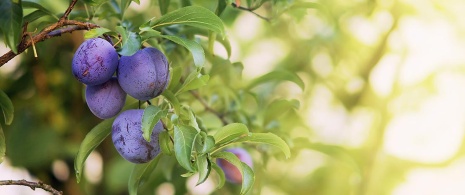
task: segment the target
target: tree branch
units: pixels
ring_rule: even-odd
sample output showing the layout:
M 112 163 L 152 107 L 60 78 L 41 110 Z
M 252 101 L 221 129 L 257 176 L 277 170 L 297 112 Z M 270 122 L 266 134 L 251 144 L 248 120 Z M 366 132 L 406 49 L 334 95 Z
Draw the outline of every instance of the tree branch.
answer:
M 249 12 L 266 21 L 269 22 L 271 21 L 271 18 L 268 18 L 260 15 L 254 12 L 254 9 L 243 7 L 238 4 L 234 3 L 230 4 L 235 8 L 237 8 L 237 9 Z
M 69 6 L 61 18 L 56 22 L 45 28 L 40 32 L 29 39 L 27 35 L 32 33 L 27 32 L 27 22 L 23 28 L 22 38 L 18 46 L 18 53 L 15 53 L 11 50 L 0 57 L 0 67 L 15 57 L 23 52 L 34 44 L 49 39 L 53 37 L 60 36 L 65 33 L 70 33 L 77 30 L 87 30 L 100 27 L 97 25 L 92 23 L 84 22 L 73 20 L 68 20 L 67 18 L 74 7 L 77 1 L 78 0 L 72 0 Z
M 214 114 L 221 120 L 224 125 L 227 125 L 228 123 L 228 122 L 225 118 L 224 114 L 220 113 L 214 109 L 209 106 L 208 104 L 197 92 L 193 91 L 188 91 L 204 106 L 205 110 L 206 110 Z
M 61 195 L 64 193 L 62 192 L 57 190 L 47 184 L 45 184 L 39 181 L 40 182 L 34 182 L 23 180 L 0 180 L 0 186 L 7 185 L 20 185 L 29 187 L 33 190 L 37 189 L 35 188 L 40 188 L 53 194 L 54 195 Z

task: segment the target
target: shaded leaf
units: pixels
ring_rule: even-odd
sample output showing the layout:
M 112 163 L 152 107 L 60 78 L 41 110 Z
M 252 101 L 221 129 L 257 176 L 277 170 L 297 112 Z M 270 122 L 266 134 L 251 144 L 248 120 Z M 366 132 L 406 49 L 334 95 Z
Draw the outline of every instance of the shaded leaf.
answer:
M 304 90 L 304 83 L 300 77 L 296 74 L 292 72 L 285 70 L 276 70 L 278 71 L 273 71 L 253 80 L 247 87 L 248 90 L 256 86 L 267 82 L 276 81 L 290 81 L 296 84 L 303 90 Z
M 3 161 L 3 159 L 6 153 L 6 147 L 5 138 L 2 127 L 0 124 L 0 165 Z
M 238 140 L 235 141 L 237 142 L 260 143 L 267 144 L 274 146 L 278 148 L 285 154 L 286 158 L 289 158 L 291 154 L 290 150 L 286 142 L 281 138 L 274 134 L 270 133 L 250 133 L 249 136 L 238 139 Z
M 179 126 L 175 126 L 174 131 L 174 145 L 175 155 L 177 160 L 179 164 L 189 171 L 193 172 L 194 171 L 194 167 L 192 167 L 191 160 L 192 151 L 195 139 L 198 134 L 197 130 L 192 127 L 188 126 L 181 125 Z
M 159 153 L 154 159 L 147 163 L 141 164 L 136 164 L 129 178 L 128 185 L 128 190 L 130 195 L 137 195 L 138 188 L 141 183 L 142 183 L 149 178 L 148 177 L 153 171 L 156 167 L 161 157 Z
M 162 110 L 158 107 L 157 106 L 149 105 L 148 107 L 144 109 L 144 111 L 142 119 L 142 130 L 144 139 L 148 142 L 152 141 L 151 140 L 151 135 L 155 126 L 160 120 L 161 118 L 166 116 L 168 112 L 168 110 Z
M 59 20 L 60 19 L 56 16 L 49 10 L 38 3 L 30 1 L 22 1 L 22 7 L 25 8 L 34 8 L 43 12 L 44 13 L 53 17 L 57 20 Z
M 114 120 L 114 118 L 110 119 L 108 119 L 103 121 L 97 125 L 89 132 L 81 143 L 79 150 L 76 156 L 74 164 L 74 168 L 76 173 L 77 182 L 79 183 L 83 170 L 83 168 L 85 161 L 91 152 L 110 134 L 112 129 L 111 127 Z
M 215 171 L 218 175 L 219 178 L 217 187 L 216 189 L 219 189 L 223 187 L 225 183 L 225 176 L 224 172 L 216 163 L 212 163 L 211 166 Z
M 207 29 L 220 34 L 224 36 L 224 27 L 221 19 L 208 9 L 198 6 L 188 6 L 174 11 L 167 14 L 155 21 L 151 22 L 151 27 L 153 29 L 171 25 L 176 24 L 182 24 L 192 26 L 194 27 Z
M 8 46 L 14 53 L 18 53 L 17 46 L 19 44 L 22 31 L 21 27 L 22 27 L 23 12 L 21 2 L 21 0 L 2 0 L 2 3 L 0 5 L 0 29 L 3 33 L 5 42 Z
M 181 87 L 178 91 L 177 94 L 187 91 L 200 88 L 201 87 L 206 85 L 210 77 L 208 76 L 210 75 L 203 75 L 200 73 L 196 72 L 192 72 L 186 79 L 182 86 Z
M 173 145 L 171 141 L 169 133 L 166 131 L 164 131 L 159 134 L 159 142 L 160 148 L 163 153 L 167 155 L 172 155 L 173 151 Z
M 192 55 L 194 62 L 194 64 L 198 67 L 203 67 L 205 63 L 205 54 L 203 49 L 200 44 L 192 40 L 186 39 L 176 36 L 166 35 L 162 35 L 162 37 L 170 40 L 184 47 L 190 51 Z
M 24 23 L 30 23 L 44 16 L 50 15 L 40 10 L 36 10 L 34 11 L 29 14 L 25 16 L 24 15 L 23 22 Z
M 175 96 L 170 90 L 165 90 L 161 95 L 165 97 L 165 99 L 169 101 L 174 108 L 174 109 L 176 113 L 180 113 L 181 111 L 180 105 L 179 101 Z
M 292 109 L 298 109 L 300 105 L 300 103 L 299 101 L 294 99 L 295 100 L 276 100 L 271 103 L 268 105 L 264 114 L 264 116 L 265 124 L 274 119 L 276 119 L 283 115 L 288 111 Z
M 165 15 L 168 11 L 168 9 L 170 4 L 170 0 L 158 0 L 160 11 L 162 15 Z
M 199 173 L 199 177 L 198 181 L 196 185 L 199 185 L 203 183 L 208 177 L 210 173 L 211 169 L 211 163 L 209 160 L 207 155 L 202 155 L 198 157 L 196 162 L 198 171 Z
M 249 131 L 246 125 L 245 125 L 241 123 L 232 123 L 223 127 L 216 132 L 213 137 L 217 145 L 221 144 L 226 143 L 237 138 L 248 135 Z
M 4 93 L 1 89 L 0 92 L 0 108 L 3 112 L 3 115 L 5 120 L 5 124 L 10 125 L 13 120 L 14 116 L 14 109 L 12 101 L 9 98 L 6 93 Z

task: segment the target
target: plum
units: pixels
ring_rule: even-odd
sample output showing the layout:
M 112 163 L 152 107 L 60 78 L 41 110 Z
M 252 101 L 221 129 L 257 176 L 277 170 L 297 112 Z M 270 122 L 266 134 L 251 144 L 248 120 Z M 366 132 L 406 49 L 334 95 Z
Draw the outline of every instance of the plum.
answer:
M 242 176 L 238 168 L 237 169 L 234 165 L 223 159 L 217 159 L 217 164 L 221 167 L 225 174 L 227 181 L 238 184 L 242 183 Z M 252 158 L 248 152 L 245 149 L 241 148 L 231 148 L 224 151 L 230 152 L 234 154 L 243 162 L 252 168 L 253 168 L 253 163 Z
M 158 49 L 149 47 L 138 51 L 133 56 L 122 56 L 118 66 L 118 81 L 125 92 L 131 96 L 139 100 L 149 100 L 161 94 L 167 87 L 169 80 L 169 69 L 168 62 L 164 54 L 160 51 Z
M 85 94 L 87 104 L 92 113 L 99 118 L 104 119 L 110 118 L 114 116 L 120 112 L 123 107 L 125 103 L 126 98 L 126 94 L 119 85 L 118 80 L 114 77 L 104 83 L 99 85 L 87 86 Z
M 141 125 L 144 109 L 131 109 L 123 112 L 117 117 L 113 123 L 112 128 L 112 137 L 113 143 L 116 149 L 122 157 L 129 161 L 133 163 L 144 163 L 148 162 L 157 156 L 160 152 L 160 148 L 158 139 L 159 133 L 163 131 L 163 125 L 159 120 L 154 127 L 153 131 L 151 135 L 151 140 L 152 141 L 148 142 L 143 138 Z
M 107 41 L 103 39 L 99 38 L 95 38 L 84 41 L 79 47 L 74 55 L 72 62 L 72 72 L 76 79 L 85 84 L 90 86 L 94 85 L 98 85 L 103 83 L 109 80 L 115 72 L 118 66 L 118 55 L 116 51 L 112 45 Z

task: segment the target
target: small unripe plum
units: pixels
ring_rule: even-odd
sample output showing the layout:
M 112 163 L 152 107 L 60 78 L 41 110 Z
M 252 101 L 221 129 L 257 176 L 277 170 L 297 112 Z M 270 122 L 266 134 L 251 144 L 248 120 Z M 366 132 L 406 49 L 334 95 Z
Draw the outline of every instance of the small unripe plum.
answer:
M 144 163 L 148 162 L 156 157 L 160 152 L 160 148 L 158 139 L 159 133 L 163 131 L 163 125 L 159 120 L 154 127 L 153 131 L 151 135 L 151 141 L 147 142 L 142 135 L 143 134 L 141 125 L 144 109 L 131 109 L 123 112 L 117 117 L 113 123 L 112 128 L 112 137 L 113 143 L 116 149 L 122 157 L 129 161 L 133 163 Z
M 110 118 L 114 116 L 121 111 L 125 103 L 126 98 L 126 94 L 119 85 L 118 80 L 114 77 L 104 83 L 99 85 L 87 86 L 85 95 L 87 104 L 92 113 L 96 116 L 102 119 Z
M 162 52 L 155 48 L 145 48 L 138 51 L 132 56 L 122 56 L 118 66 L 118 80 L 121 86 L 126 93 L 139 100 L 149 100 L 161 94 L 167 87 L 169 80 L 169 69 L 168 62 L 165 55 Z
M 109 80 L 115 72 L 117 68 L 118 64 L 118 55 L 116 51 L 112 45 L 107 41 L 103 39 L 99 38 L 94 38 L 85 41 L 80 45 L 75 54 L 72 61 L 72 72 L 76 79 L 85 84 L 90 86 L 95 85 L 101 84 Z
M 232 183 L 234 183 L 238 184 L 242 183 L 242 176 L 238 168 L 224 159 L 217 159 L 217 164 L 221 167 L 225 174 L 226 180 Z M 241 148 L 231 148 L 224 151 L 230 152 L 236 155 L 239 159 L 250 167 L 253 168 L 253 163 L 252 158 L 248 152 L 245 149 Z

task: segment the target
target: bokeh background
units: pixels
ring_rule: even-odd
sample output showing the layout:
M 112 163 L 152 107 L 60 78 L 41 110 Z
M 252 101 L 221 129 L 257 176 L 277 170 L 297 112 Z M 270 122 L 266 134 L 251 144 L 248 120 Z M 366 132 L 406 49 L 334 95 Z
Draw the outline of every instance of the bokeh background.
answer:
M 227 26 L 227 34 L 232 46 L 231 61 L 240 61 L 244 64 L 243 79 L 247 81 L 279 68 L 297 73 L 306 84 L 303 90 L 291 82 L 262 86 L 255 90 L 278 98 L 300 100 L 300 107 L 280 118 L 280 131 L 292 149 L 292 159 L 272 158 L 263 163 L 258 151 L 251 151 L 256 163 L 257 180 L 253 194 L 316 194 L 320 195 L 359 194 L 392 194 L 396 195 L 429 194 L 465 194 L 465 14 L 465 0 L 326 0 L 316 2 L 322 6 L 316 9 L 299 6 L 289 7 L 294 1 L 277 1 L 277 5 L 264 4 L 256 13 L 273 19 L 268 22 L 250 13 L 229 7 L 222 16 Z M 119 157 L 108 138 L 91 154 L 86 163 L 85 180 L 78 185 L 74 175 L 73 160 L 80 143 L 88 131 L 100 121 L 88 110 L 83 97 L 83 87 L 71 75 L 70 65 L 73 53 L 84 39 L 81 31 L 36 44 L 39 57 L 35 60 L 31 49 L 0 68 L 0 89 L 8 94 L 15 106 L 15 118 L 11 127 L 3 125 L 7 140 L 7 159 L 0 166 L 0 179 L 39 179 L 69 194 L 126 194 L 127 181 L 132 165 Z M 212 192 L 216 182 L 210 178 L 206 183 L 194 188 L 195 179 L 179 179 L 182 170 L 174 171 L 172 175 L 163 173 L 163 162 L 157 169 L 158 184 L 148 194 L 170 194 L 185 191 L 190 194 L 232 194 L 227 190 L 239 187 L 229 184 L 220 191 Z M 141 5 L 131 4 L 127 18 L 147 20 L 158 14 L 157 1 L 141 0 Z M 0 194 L 47 194 L 40 190 L 33 191 L 26 187 L 0 186 Z M 66 9 L 68 1 L 43 1 L 37 1 L 58 15 Z M 219 43 L 214 48 L 218 56 L 226 56 L 226 52 Z M 208 7 L 217 1 L 192 1 Z M 0 55 L 9 50 L 1 42 Z M 103 27 L 109 21 L 97 20 Z M 38 28 L 48 23 L 37 22 Z

